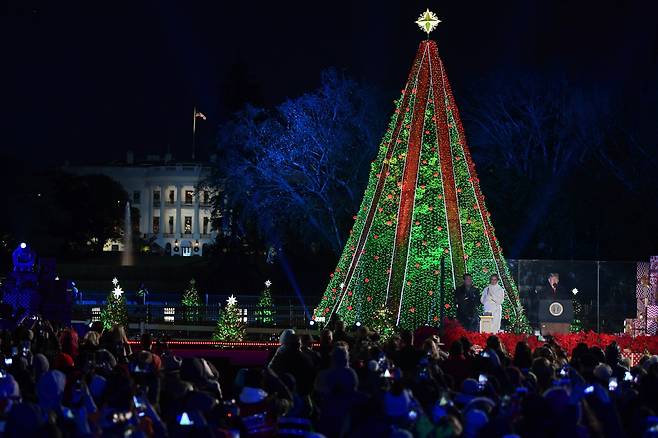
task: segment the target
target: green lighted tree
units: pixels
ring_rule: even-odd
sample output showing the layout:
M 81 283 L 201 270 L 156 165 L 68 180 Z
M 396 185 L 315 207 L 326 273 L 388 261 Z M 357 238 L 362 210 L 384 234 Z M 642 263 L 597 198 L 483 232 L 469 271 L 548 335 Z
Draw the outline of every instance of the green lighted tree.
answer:
M 574 318 L 570 326 L 570 332 L 579 332 L 583 330 L 583 321 L 585 316 L 584 313 L 584 308 L 577 295 L 578 291 L 577 289 L 572 290 L 573 295 L 572 300 L 574 314 Z
M 202 304 L 201 299 L 195 285 L 196 285 L 196 281 L 193 279 L 191 279 L 188 287 L 185 291 L 182 298 L 181 302 L 183 310 L 184 316 L 184 320 L 190 322 L 194 322 L 198 321 L 200 312 L 200 307 Z
M 221 310 L 213 336 L 213 340 L 224 342 L 236 342 L 241 341 L 244 339 L 246 332 L 246 328 L 242 318 L 241 312 L 237 305 L 237 300 L 232 294 L 227 301 L 227 306 L 222 310 Z
M 406 85 L 399 100 L 395 101 L 395 110 L 370 169 L 369 181 L 360 207 L 354 216 L 355 221 L 343 251 L 314 316 L 329 320 L 336 312 L 348 324 L 359 322 L 370 325 L 379 308 L 386 307 L 393 315 L 396 326 L 411 329 L 424 325 L 439 325 L 442 316 L 455 317 L 453 290 L 460 284 L 464 272 L 470 272 L 477 287 L 485 287 L 491 274 L 497 274 L 507 294 L 502 307 L 507 331 L 529 332 L 530 328 L 519 299 L 518 289 L 510 273 L 488 211 L 443 63 L 439 57 L 436 41 L 425 40 L 420 45 Z M 445 258 L 445 277 L 441 275 L 441 258 Z M 443 288 L 445 292 L 441 300 L 439 291 Z
M 116 325 L 121 325 L 126 327 L 128 322 L 127 313 L 126 301 L 124 296 L 124 292 L 121 287 L 117 278 L 115 277 L 112 281 L 114 288 L 108 296 L 107 303 L 101 311 L 101 319 L 104 329 L 109 329 Z
M 269 279 L 265 283 L 266 288 L 262 291 L 258 301 L 255 313 L 255 319 L 258 325 L 268 327 L 275 326 L 276 313 L 271 294 L 270 287 L 272 283 Z

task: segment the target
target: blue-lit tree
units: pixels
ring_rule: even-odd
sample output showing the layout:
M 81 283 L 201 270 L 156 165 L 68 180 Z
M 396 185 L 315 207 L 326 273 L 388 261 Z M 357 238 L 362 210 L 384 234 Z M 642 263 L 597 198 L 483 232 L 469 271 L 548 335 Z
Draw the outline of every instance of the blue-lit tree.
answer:
M 220 128 L 219 148 L 221 155 L 216 174 L 206 183 L 210 186 L 223 186 L 227 189 L 223 194 L 238 214 L 238 223 L 255 225 L 266 241 L 274 234 L 280 237 L 290 235 L 323 245 L 337 253 L 343 247 L 348 220 L 357 208 L 369 168 L 368 162 L 373 158 L 382 120 L 374 93 L 334 70 L 323 72 L 320 88 L 297 98 L 287 100 L 272 110 L 249 106 L 237 114 L 233 120 Z M 215 198 L 215 208 L 226 208 L 222 199 Z

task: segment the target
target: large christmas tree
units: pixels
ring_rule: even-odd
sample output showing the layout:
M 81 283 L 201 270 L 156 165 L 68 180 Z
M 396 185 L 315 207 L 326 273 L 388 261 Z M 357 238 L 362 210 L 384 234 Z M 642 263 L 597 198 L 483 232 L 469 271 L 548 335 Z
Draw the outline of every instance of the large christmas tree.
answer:
M 391 310 L 397 325 L 411 329 L 425 324 L 438 325 L 443 302 L 445 316 L 454 316 L 453 289 L 461 284 L 463 273 L 469 272 L 480 289 L 487 284 L 491 274 L 498 274 L 507 293 L 503 306 L 503 318 L 508 321 L 508 330 L 527 331 L 529 327 L 519 300 L 517 288 L 510 274 L 488 212 L 442 60 L 439 56 L 436 42 L 430 39 L 421 42 L 402 95 L 395 103 L 395 110 L 371 168 L 369 180 L 363 200 L 346 245 L 315 315 L 327 320 L 336 312 L 348 323 L 360 322 L 368 324 L 372 316 L 384 306 Z M 429 33 L 439 20 L 428 10 L 417 22 Z M 444 259 L 444 296 L 441 300 L 441 259 Z
M 126 327 L 128 323 L 126 302 L 123 289 L 121 287 L 117 278 L 115 277 L 112 281 L 114 288 L 108 296 L 107 303 L 105 307 L 101 311 L 101 319 L 104 329 L 109 329 L 116 325 L 121 325 Z

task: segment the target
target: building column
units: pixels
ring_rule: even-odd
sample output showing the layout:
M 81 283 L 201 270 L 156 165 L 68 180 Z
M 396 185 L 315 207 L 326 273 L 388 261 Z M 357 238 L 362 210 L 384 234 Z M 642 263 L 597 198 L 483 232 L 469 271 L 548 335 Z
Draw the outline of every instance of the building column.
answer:
M 176 238 L 182 238 L 181 214 L 181 195 L 182 187 L 175 185 L 176 191 L 176 207 L 175 228 Z
M 148 236 L 152 235 L 153 231 L 152 229 L 153 219 L 152 193 L 151 184 L 147 184 L 145 192 L 147 193 L 142 192 L 142 201 L 141 206 L 144 207 L 140 210 L 142 211 L 146 221 L 144 229 L 144 234 Z
M 193 232 L 194 238 L 198 240 L 200 237 L 201 232 L 200 225 L 200 200 L 201 192 L 195 193 L 194 202 L 193 228 Z
M 163 190 L 163 186 L 159 186 L 160 194 L 160 203 L 159 210 L 160 208 L 159 231 L 158 236 L 161 240 L 164 236 L 163 235 L 165 231 L 165 227 L 167 226 L 167 222 L 165 216 L 165 207 L 164 209 L 165 199 Z

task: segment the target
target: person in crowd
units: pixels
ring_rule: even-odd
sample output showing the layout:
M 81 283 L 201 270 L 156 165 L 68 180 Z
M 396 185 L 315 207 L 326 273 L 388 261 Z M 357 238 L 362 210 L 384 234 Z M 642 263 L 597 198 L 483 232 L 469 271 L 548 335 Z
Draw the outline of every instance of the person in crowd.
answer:
M 244 375 L 244 385 L 238 397 L 238 402 L 241 425 L 241 430 L 244 436 L 250 438 L 267 438 L 276 436 L 277 428 L 276 420 L 281 408 L 277 404 L 276 399 L 271 396 L 265 391 L 263 375 L 262 371 L 255 369 L 249 369 Z
M 239 370 L 232 383 L 232 366 L 206 357 L 178 357 L 164 346 L 157 355 L 152 346 L 158 342 L 150 336 L 142 337 L 134 353 L 127 354 L 125 329 L 115 327 L 101 334 L 100 348 L 94 349 L 96 335 L 84 336 L 76 354 L 71 328 L 55 331 L 47 321 L 27 318 L 0 334 L 0 438 L 42 436 L 84 437 L 123 436 L 149 437 L 184 436 L 221 437 L 234 436 L 257 437 L 291 436 L 358 437 L 430 436 L 457 437 L 507 436 L 551 438 L 564 437 L 655 437 L 658 430 L 658 356 L 644 356 L 630 368 L 616 343 L 602 347 L 580 343 L 568 355 L 554 338 L 535 345 L 538 340 L 517 342 L 511 358 L 505 350 L 508 339 L 489 335 L 481 352 L 466 338 L 457 339 L 442 332 L 442 339 L 450 339 L 449 355 L 442 354 L 440 338 L 432 336 L 415 345 L 413 332 L 407 330 L 383 340 L 369 328 L 346 334 L 354 342 L 350 345 L 344 340 L 328 342 L 326 333 L 324 346 L 332 345 L 326 368 L 308 358 L 314 351 L 312 340 L 306 337 L 303 344 L 292 328 L 282 331 L 280 345 L 270 363 Z M 126 355 L 117 361 L 114 353 Z
M 339 319 L 335 321 L 335 325 L 333 333 L 333 342 L 344 342 L 351 347 L 353 343 L 353 337 L 347 333 L 345 329 L 345 322 Z
M 400 348 L 394 354 L 392 358 L 396 365 L 402 372 L 405 378 L 410 378 L 415 372 L 418 362 L 422 355 L 422 353 L 415 348 L 413 344 L 414 342 L 414 335 L 412 331 L 408 330 L 403 330 L 400 335 Z
M 484 312 L 490 314 L 493 318 L 491 332 L 495 334 L 500 331 L 502 314 L 502 305 L 505 295 L 505 290 L 499 285 L 499 278 L 497 274 L 490 275 L 490 284 L 483 289 L 480 300 L 484 307 Z
M 444 361 L 440 365 L 444 373 L 452 382 L 451 386 L 455 389 L 461 387 L 463 381 L 473 374 L 471 362 L 464 357 L 463 344 L 459 341 L 454 341 L 450 347 L 448 358 Z
M 318 351 L 320 358 L 320 368 L 325 368 L 329 366 L 330 360 L 330 355 L 334 345 L 333 334 L 332 330 L 327 329 L 323 329 L 320 335 L 320 345 Z
M 279 376 L 288 373 L 295 377 L 295 378 L 300 395 L 306 396 L 311 393 L 316 372 L 313 364 L 310 358 L 301 351 L 301 343 L 300 339 L 293 330 L 288 329 L 283 331 L 280 337 L 280 345 L 268 366 L 272 370 Z
M 314 341 L 312 335 L 308 334 L 304 334 L 300 336 L 301 344 L 301 350 L 303 354 L 307 357 L 312 364 L 314 369 L 318 369 L 320 365 L 321 361 L 321 357 L 319 352 L 314 349 L 313 344 Z

